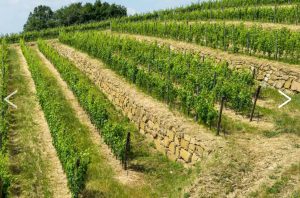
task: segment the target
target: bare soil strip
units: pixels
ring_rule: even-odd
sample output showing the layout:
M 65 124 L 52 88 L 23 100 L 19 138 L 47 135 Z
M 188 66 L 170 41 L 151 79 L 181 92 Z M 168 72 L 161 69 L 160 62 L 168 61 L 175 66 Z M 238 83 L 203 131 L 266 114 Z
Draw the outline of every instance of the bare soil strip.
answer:
M 66 175 L 65 175 L 54 147 L 52 144 L 52 137 L 42 110 L 37 99 L 35 86 L 30 73 L 25 59 L 21 51 L 20 47 L 15 47 L 20 63 L 20 72 L 24 79 L 24 83 L 27 87 L 26 88 L 28 93 L 19 93 L 15 96 L 19 98 L 15 101 L 18 108 L 15 117 L 21 123 L 17 123 L 13 129 L 12 146 L 14 145 L 20 148 L 24 153 L 21 152 L 17 158 L 18 162 L 12 161 L 12 163 L 16 165 L 18 164 L 24 167 L 19 167 L 21 172 L 24 170 L 29 172 L 25 178 L 17 179 L 17 186 L 20 191 L 18 196 L 23 197 L 48 197 L 67 198 L 72 196 L 68 188 Z M 29 160 L 27 155 L 31 153 L 33 154 L 31 161 L 26 161 L 22 162 L 22 160 Z M 25 170 L 29 167 L 36 167 L 36 170 Z M 31 174 L 31 179 L 26 177 Z M 43 186 L 45 181 L 47 187 Z M 36 163 L 31 166 L 26 165 Z M 25 131 L 28 133 L 26 136 Z M 27 138 L 25 139 L 21 139 L 19 138 Z
M 269 177 L 276 171 L 280 174 L 288 168 L 291 164 L 300 162 L 300 149 L 295 145 L 300 145 L 300 138 L 294 135 L 286 134 L 273 138 L 266 138 L 259 135 L 248 134 L 238 134 L 230 136 L 226 138 L 226 144 L 222 149 L 218 149 L 214 155 L 200 163 L 203 168 L 197 180 L 189 189 L 185 190 L 193 197 L 211 197 L 242 197 L 259 188 L 262 183 L 269 182 Z M 109 75 L 114 76 L 114 80 L 122 82 L 126 91 L 135 93 L 134 97 L 142 101 L 142 94 L 135 90 L 135 86 L 129 86 L 127 82 L 116 76 L 112 71 L 105 69 L 103 63 L 71 48 L 65 45 L 53 42 L 53 45 L 59 52 L 63 56 L 67 57 L 72 61 L 84 72 L 92 79 L 97 79 L 94 75 L 99 72 L 103 75 Z M 152 106 L 154 111 L 164 106 L 153 99 L 147 97 L 147 105 Z M 91 69 L 91 65 L 97 66 L 99 69 Z
M 141 185 L 144 183 L 142 174 L 131 170 L 125 171 L 122 166 L 119 160 L 117 160 L 113 154 L 110 149 L 104 142 L 95 126 L 92 124 L 88 115 L 80 105 L 77 99 L 73 93 L 69 88 L 66 82 L 64 81 L 59 73 L 49 60 L 38 50 L 37 46 L 33 47 L 37 50 L 38 54 L 46 67 L 50 70 L 57 80 L 67 100 L 68 100 L 75 112 L 77 117 L 80 119 L 81 123 L 85 125 L 89 129 L 93 143 L 98 146 L 100 154 L 114 170 L 116 179 L 123 184 L 128 185 Z

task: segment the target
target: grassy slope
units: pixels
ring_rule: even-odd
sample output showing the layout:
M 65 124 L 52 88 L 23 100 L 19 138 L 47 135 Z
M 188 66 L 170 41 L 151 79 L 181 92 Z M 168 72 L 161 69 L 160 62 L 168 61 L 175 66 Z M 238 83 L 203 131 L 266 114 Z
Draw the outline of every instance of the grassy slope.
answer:
M 275 124 L 276 128 L 274 131 L 268 132 L 264 135 L 272 137 L 281 133 L 293 133 L 299 136 L 300 136 L 300 94 L 293 95 L 289 94 L 287 95 L 290 95 L 292 99 L 290 103 L 280 109 L 277 107 L 281 104 L 286 101 L 286 98 L 280 94 L 277 90 L 270 88 L 265 88 L 262 90 L 261 97 L 262 99 L 269 101 L 269 105 L 266 107 L 258 107 L 258 111 L 262 113 L 265 116 L 272 120 Z

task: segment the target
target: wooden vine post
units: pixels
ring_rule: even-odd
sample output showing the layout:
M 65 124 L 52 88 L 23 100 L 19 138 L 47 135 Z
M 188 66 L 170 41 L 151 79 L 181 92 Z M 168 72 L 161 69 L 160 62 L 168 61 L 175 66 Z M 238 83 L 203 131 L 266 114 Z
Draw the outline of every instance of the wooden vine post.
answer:
M 255 79 L 256 75 L 256 69 L 255 67 L 252 71 L 252 79 Z
M 4 198 L 3 193 L 4 195 L 3 188 L 3 183 L 1 177 L 0 179 L 0 198 Z
M 217 136 L 221 135 L 220 134 L 221 127 L 222 115 L 223 109 L 225 102 L 226 98 L 223 96 L 221 101 L 221 105 L 220 108 L 218 121 L 217 126 Z
M 253 116 L 254 114 L 257 101 L 261 88 L 261 86 L 258 86 L 257 91 L 256 89 L 255 97 L 252 109 L 250 117 L 250 123 L 253 119 Z
M 123 166 L 126 171 L 128 168 L 128 161 L 130 150 L 130 132 L 128 132 L 127 135 L 125 147 L 124 157 Z

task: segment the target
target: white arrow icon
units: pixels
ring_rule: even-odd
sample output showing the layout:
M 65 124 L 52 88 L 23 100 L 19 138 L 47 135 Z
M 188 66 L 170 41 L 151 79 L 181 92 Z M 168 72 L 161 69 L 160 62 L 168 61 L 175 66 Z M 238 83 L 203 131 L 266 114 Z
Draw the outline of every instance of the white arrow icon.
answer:
M 291 101 L 291 98 L 284 93 L 280 90 L 278 90 L 280 94 L 284 96 L 286 99 L 287 97 L 287 101 L 286 101 L 282 104 L 277 107 L 280 108 L 281 108 L 287 104 Z
M 10 97 L 11 97 L 17 93 L 18 91 L 17 90 L 15 91 L 6 97 L 4 100 L 9 104 L 16 109 L 17 109 L 17 106 L 11 102 L 9 101 Z

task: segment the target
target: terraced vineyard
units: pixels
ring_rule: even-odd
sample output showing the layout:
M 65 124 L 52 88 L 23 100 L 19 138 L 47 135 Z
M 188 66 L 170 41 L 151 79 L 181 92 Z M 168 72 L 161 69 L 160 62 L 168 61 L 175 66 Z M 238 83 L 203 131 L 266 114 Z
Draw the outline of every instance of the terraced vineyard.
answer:
M 161 11 L 81 25 L 10 35 L 1 38 L 0 57 L 1 62 L 0 91 L 1 100 L 0 131 L 0 197 L 201 197 L 300 197 L 300 67 L 299 1 L 277 0 L 246 1 L 242 0 L 222 1 L 197 3 L 187 7 Z M 277 107 L 285 101 L 282 92 L 291 97 L 291 101 L 281 108 Z M 17 89 L 17 94 L 6 97 Z M 13 104 L 7 103 L 8 98 Z

